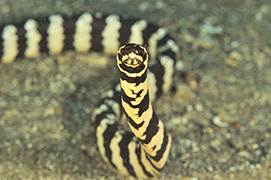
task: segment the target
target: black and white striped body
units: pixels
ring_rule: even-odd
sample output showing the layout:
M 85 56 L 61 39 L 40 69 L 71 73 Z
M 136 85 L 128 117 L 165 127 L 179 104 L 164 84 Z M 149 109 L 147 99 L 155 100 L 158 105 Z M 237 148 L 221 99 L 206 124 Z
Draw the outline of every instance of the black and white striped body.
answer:
M 163 93 L 168 92 L 172 82 L 172 79 L 179 49 L 175 42 L 164 29 L 148 23 L 144 20 L 130 19 L 124 19 L 117 15 L 104 16 L 100 14 L 92 15 L 87 12 L 77 17 L 69 18 L 65 18 L 59 15 L 53 15 L 46 18 L 35 20 L 31 19 L 19 24 L 0 26 L 0 59 L 1 63 L 11 63 L 21 57 L 33 58 L 38 56 L 42 53 L 58 54 L 66 50 L 74 50 L 80 52 L 96 51 L 103 52 L 107 54 L 116 54 L 120 46 L 125 43 L 137 43 L 145 45 L 148 49 L 151 58 L 156 59 L 148 69 L 145 69 L 143 74 L 137 74 L 136 77 L 130 76 L 124 76 L 128 73 L 120 72 L 121 83 L 110 89 L 93 111 L 92 119 L 95 124 L 98 149 L 104 160 L 110 163 L 121 172 L 136 177 L 146 178 L 151 177 L 159 173 L 166 162 L 170 147 L 171 141 L 170 136 L 168 136 L 162 123 L 158 118 L 152 108 L 151 101 L 153 101 Z M 118 121 L 122 115 L 122 107 L 128 118 L 128 122 L 132 132 L 123 130 Z M 136 80 L 138 76 L 142 77 L 135 86 L 130 81 Z M 140 109 L 135 108 L 138 102 L 140 105 Z M 123 97 L 121 101 L 121 90 Z
M 141 153 L 148 159 L 150 163 L 144 165 L 147 170 L 153 175 L 158 173 L 166 163 L 171 145 L 171 137 L 167 134 L 162 122 L 158 117 L 152 107 L 149 95 L 147 78 L 148 56 L 147 51 L 142 46 L 135 44 L 129 44 L 122 46 L 118 52 L 117 59 L 118 68 L 120 72 L 121 96 L 121 100 L 124 111 L 130 128 L 134 134 L 139 140 L 142 145 L 141 148 Z

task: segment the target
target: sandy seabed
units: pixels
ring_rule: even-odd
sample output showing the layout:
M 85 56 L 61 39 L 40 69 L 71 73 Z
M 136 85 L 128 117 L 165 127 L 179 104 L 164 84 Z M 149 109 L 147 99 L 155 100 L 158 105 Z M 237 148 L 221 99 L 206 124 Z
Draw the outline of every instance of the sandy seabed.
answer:
M 157 179 L 261 179 L 266 180 L 271 178 L 271 42 L 271 2 L 267 0 L 258 1 L 248 0 L 230 1 L 226 0 L 214 1 L 191 0 L 183 2 L 177 0 L 165 1 L 152 0 L 144 2 L 137 0 L 101 1 L 81 0 L 77 1 L 17 0 L 1 0 L 0 5 L 0 24 L 18 22 L 27 18 L 44 16 L 56 13 L 70 15 L 82 12 L 92 12 L 115 13 L 133 17 L 144 18 L 167 28 L 181 46 L 181 70 L 176 73 L 173 92 L 163 96 L 154 106 L 159 116 L 165 123 L 173 138 L 173 144 L 168 163 Z M 102 161 L 95 143 L 94 128 L 90 121 L 91 111 L 104 91 L 111 88 L 110 84 L 118 80 L 117 71 L 113 58 L 96 53 L 84 54 L 69 52 L 56 56 L 43 55 L 35 60 L 24 59 L 11 64 L 0 64 L 0 179 L 127 179 Z

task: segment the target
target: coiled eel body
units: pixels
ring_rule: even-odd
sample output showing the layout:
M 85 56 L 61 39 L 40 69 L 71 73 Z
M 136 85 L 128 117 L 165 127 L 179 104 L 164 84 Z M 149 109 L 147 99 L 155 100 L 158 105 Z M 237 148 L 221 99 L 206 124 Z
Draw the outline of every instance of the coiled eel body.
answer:
M 117 65 L 120 76 L 120 84 L 117 84 L 102 97 L 100 102 L 93 111 L 92 120 L 95 125 L 96 131 L 97 145 L 103 159 L 117 169 L 122 173 L 136 177 L 143 178 L 148 178 L 157 175 L 163 168 L 168 158 L 171 144 L 171 137 L 167 132 L 162 122 L 157 116 L 152 107 L 152 103 L 163 93 L 167 93 L 171 86 L 179 51 L 177 43 L 170 36 L 165 29 L 149 23 L 144 20 L 134 19 L 126 19 L 116 15 L 103 15 L 99 13 L 94 15 L 85 13 L 78 16 L 70 18 L 66 18 L 60 15 L 52 15 L 46 18 L 36 19 L 29 19 L 22 23 L 6 25 L 0 27 L 0 59 L 1 63 L 11 63 L 23 57 L 34 58 L 38 56 L 42 53 L 54 54 L 58 54 L 66 50 L 74 50 L 78 52 L 83 52 L 96 51 L 108 54 L 117 54 Z M 118 122 L 122 115 L 125 115 L 131 131 L 126 131 L 120 126 Z M 148 62 L 149 58 L 154 60 L 148 68 Z M 149 53 L 147 53 L 146 49 L 139 44 L 146 46 Z

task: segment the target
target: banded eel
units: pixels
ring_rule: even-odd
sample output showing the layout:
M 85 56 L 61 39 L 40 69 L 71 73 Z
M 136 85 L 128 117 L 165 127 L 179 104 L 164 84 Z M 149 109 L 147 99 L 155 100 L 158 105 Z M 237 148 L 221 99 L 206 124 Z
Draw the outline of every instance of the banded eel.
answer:
M 148 178 L 157 175 L 163 168 L 168 158 L 171 144 L 171 137 L 167 132 L 162 122 L 157 116 L 150 102 L 154 102 L 161 94 L 169 91 L 171 85 L 179 50 L 177 43 L 170 36 L 165 29 L 138 19 L 126 19 L 116 15 L 103 15 L 99 13 L 93 15 L 88 13 L 84 13 L 76 17 L 68 18 L 58 15 L 52 15 L 46 18 L 38 19 L 30 19 L 22 23 L 7 25 L 0 27 L 0 57 L 1 63 L 11 63 L 22 57 L 33 58 L 38 56 L 42 53 L 58 54 L 66 50 L 74 50 L 80 52 L 96 51 L 103 52 L 107 54 L 117 54 L 117 64 L 120 75 L 120 83 L 107 92 L 93 111 L 92 120 L 95 125 L 96 131 L 97 145 L 103 159 L 117 169 L 122 173 L 136 177 L 143 178 Z M 132 132 L 124 130 L 119 124 L 117 120 L 121 119 L 123 114 L 126 115 L 128 124 Z M 156 60 L 152 62 L 149 68 L 147 64 L 149 57 Z M 149 56 L 145 48 L 137 44 L 143 44 L 148 48 Z M 122 46 L 119 50 L 120 46 L 126 43 L 133 43 Z

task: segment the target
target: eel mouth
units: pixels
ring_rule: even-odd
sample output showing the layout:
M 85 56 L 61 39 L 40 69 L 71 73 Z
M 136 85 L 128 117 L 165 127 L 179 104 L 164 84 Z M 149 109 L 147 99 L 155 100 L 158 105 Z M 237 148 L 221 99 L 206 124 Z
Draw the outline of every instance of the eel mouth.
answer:
M 133 43 L 129 44 L 125 44 L 121 47 L 120 48 L 117 55 L 117 58 L 120 62 L 129 67 L 137 67 L 143 64 L 147 60 L 148 56 L 147 52 L 145 48 L 139 44 L 136 44 Z
M 143 64 L 143 60 L 142 57 L 133 53 L 131 53 L 125 56 L 123 56 L 122 61 L 122 63 L 129 67 L 137 67 L 142 65 Z

